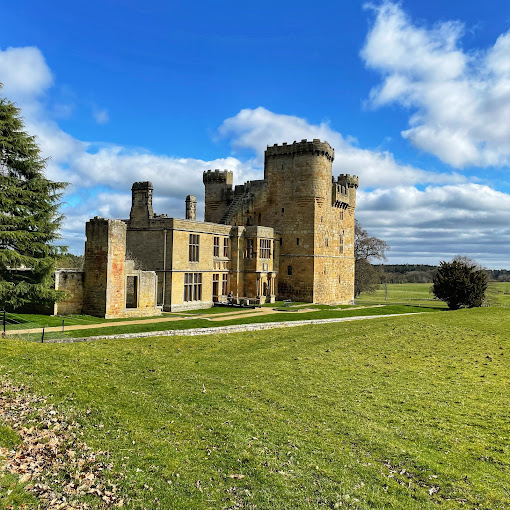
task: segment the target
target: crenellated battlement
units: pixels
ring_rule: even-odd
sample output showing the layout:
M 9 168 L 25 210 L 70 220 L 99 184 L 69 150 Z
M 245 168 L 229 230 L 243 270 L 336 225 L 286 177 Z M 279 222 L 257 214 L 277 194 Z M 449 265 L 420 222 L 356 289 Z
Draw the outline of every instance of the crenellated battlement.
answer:
M 140 181 L 138 182 L 134 182 L 132 186 L 132 190 L 134 191 L 141 190 L 154 190 L 153 185 L 151 181 Z
M 334 161 L 334 150 L 327 141 L 321 142 L 320 139 L 314 139 L 311 141 L 304 139 L 299 142 L 294 141 L 292 144 L 283 143 L 282 145 L 275 144 L 272 146 L 267 146 L 265 153 L 267 157 L 275 157 L 309 153 L 312 154 L 321 155 L 327 157 L 330 161 Z
M 216 182 L 220 183 L 224 183 L 228 185 L 232 185 L 233 181 L 233 171 L 216 169 L 214 170 L 208 170 L 203 172 L 203 182 L 204 184 Z
M 340 174 L 337 181 L 339 185 L 340 184 L 349 188 L 355 188 L 357 189 L 359 185 L 359 180 L 358 176 L 349 174 Z

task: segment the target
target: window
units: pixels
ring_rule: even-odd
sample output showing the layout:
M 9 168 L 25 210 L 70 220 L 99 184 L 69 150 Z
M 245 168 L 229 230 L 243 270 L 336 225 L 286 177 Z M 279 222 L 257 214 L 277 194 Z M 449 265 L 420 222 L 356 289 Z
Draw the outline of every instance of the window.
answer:
M 292 275 L 292 266 L 289 265 L 287 268 L 287 273 L 289 276 Z
M 223 255 L 224 257 L 228 257 L 229 255 L 229 238 L 224 238 L 223 243 Z
M 200 301 L 202 297 L 202 273 L 184 273 L 184 302 L 195 301 Z
M 283 215 L 284 212 L 284 208 L 283 207 L 281 211 Z
M 338 283 L 341 284 L 341 275 L 339 275 L 338 278 Z
M 198 262 L 199 260 L 199 237 L 201 237 L 197 234 L 189 234 L 189 261 L 192 262 Z
M 228 274 L 223 274 L 222 277 L 222 295 L 227 295 L 228 293 Z
M 283 238 L 280 237 L 279 240 L 279 245 L 282 246 L 283 242 Z
M 339 219 L 342 220 L 344 219 L 344 212 L 342 209 L 339 214 Z
M 247 239 L 246 244 L 246 258 L 253 258 L 254 256 L 254 239 Z
M 215 236 L 214 238 L 213 251 L 213 256 L 215 257 L 219 257 L 220 249 L 220 243 L 219 239 L 221 238 Z
M 328 247 L 329 246 L 329 242 L 327 237 L 325 240 L 325 246 Z
M 267 259 L 271 258 L 271 240 L 269 239 L 261 239 L 260 242 L 260 258 Z
M 127 276 L 126 281 L 126 308 L 138 308 L 138 297 L 137 293 L 138 289 L 138 276 Z
M 299 247 L 300 241 L 300 239 L 298 238 L 296 238 L 296 243 Z
M 343 254 L 344 248 L 344 237 L 343 233 L 339 235 L 339 253 L 342 254 Z

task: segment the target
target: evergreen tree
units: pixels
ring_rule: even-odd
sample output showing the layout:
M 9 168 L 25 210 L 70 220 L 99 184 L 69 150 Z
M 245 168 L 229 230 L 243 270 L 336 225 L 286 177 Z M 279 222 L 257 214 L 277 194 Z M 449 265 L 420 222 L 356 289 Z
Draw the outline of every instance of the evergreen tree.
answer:
M 482 305 L 488 285 L 488 278 L 486 272 L 471 260 L 464 257 L 456 257 L 450 262 L 441 261 L 439 267 L 434 275 L 432 291 L 436 298 L 446 302 L 450 309 L 458 309 L 462 307 L 479 307 Z
M 52 243 L 61 237 L 58 232 L 63 216 L 58 213 L 60 194 L 67 184 L 48 180 L 44 175 L 46 160 L 42 158 L 35 137 L 26 133 L 19 109 L 7 99 L 0 97 L 0 308 L 9 309 L 16 309 L 27 303 L 44 303 L 59 297 L 60 293 L 51 288 L 55 259 L 62 249 Z

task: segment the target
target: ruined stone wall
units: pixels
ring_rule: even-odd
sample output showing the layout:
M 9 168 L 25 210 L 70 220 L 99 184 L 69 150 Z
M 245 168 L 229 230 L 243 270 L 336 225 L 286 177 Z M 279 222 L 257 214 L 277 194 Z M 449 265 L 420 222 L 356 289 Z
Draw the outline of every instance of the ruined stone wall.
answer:
M 63 269 L 55 271 L 55 289 L 66 291 L 66 298 L 62 301 L 54 304 L 54 315 L 62 315 L 81 314 L 83 306 L 83 292 L 84 274 L 83 270 L 71 269 Z
M 83 313 L 109 318 L 127 317 L 145 315 L 157 315 L 162 311 L 157 308 L 155 300 L 155 289 L 156 275 L 153 271 L 148 273 L 134 269 L 135 265 L 133 261 L 126 261 L 126 223 L 120 220 L 108 220 L 97 217 L 86 223 L 86 235 L 84 271 Z M 132 275 L 137 276 L 137 308 L 126 308 L 126 300 L 127 296 L 126 281 L 127 276 L 126 265 Z

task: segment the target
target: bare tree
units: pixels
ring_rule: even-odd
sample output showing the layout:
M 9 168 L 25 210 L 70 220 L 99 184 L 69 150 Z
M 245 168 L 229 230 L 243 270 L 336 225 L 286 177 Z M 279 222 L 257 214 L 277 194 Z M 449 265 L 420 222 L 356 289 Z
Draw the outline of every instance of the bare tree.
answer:
M 389 250 L 390 246 L 384 241 L 378 238 L 369 236 L 367 231 L 364 229 L 356 219 L 355 224 L 355 241 L 354 245 L 355 265 L 355 298 L 362 292 L 374 292 L 380 280 L 380 276 L 379 271 L 371 264 L 375 260 L 386 260 L 385 252 Z

